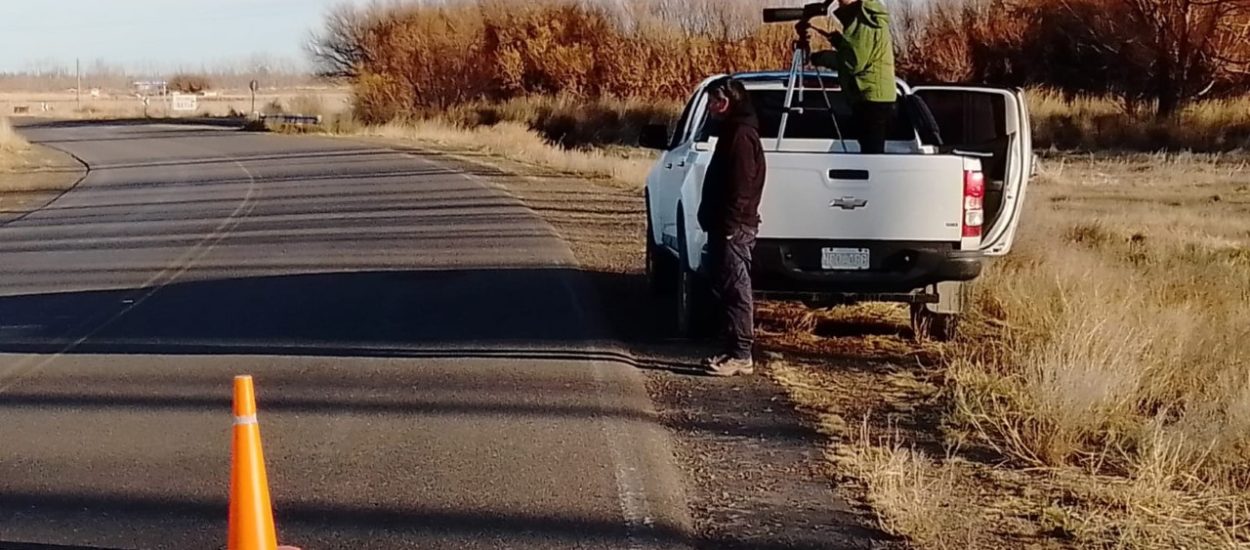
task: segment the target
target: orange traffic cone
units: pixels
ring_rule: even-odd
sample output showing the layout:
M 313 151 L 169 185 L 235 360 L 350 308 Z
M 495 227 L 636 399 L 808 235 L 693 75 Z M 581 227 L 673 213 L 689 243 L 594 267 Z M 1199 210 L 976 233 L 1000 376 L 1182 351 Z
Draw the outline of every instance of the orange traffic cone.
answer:
M 253 381 L 251 376 L 237 376 L 234 380 L 233 410 L 234 418 L 232 450 L 232 465 L 229 510 L 228 537 L 228 550 L 276 550 L 277 542 L 257 417 Z

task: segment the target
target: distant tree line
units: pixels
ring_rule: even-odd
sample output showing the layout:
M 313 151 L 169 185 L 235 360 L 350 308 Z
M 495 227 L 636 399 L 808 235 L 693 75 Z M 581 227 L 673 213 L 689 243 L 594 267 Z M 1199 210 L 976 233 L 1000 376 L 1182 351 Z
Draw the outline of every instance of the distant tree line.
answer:
M 305 65 L 288 59 L 258 54 L 243 59 L 194 68 L 130 66 L 109 63 L 102 59 L 83 62 L 81 68 L 83 89 L 98 88 L 115 92 L 129 90 L 135 81 L 172 80 L 179 76 L 203 79 L 211 83 L 213 88 L 230 89 L 246 89 L 251 80 L 256 79 L 265 87 L 287 88 L 315 83 L 315 79 Z M 52 59 L 34 61 L 21 71 L 0 72 L 0 90 L 11 91 L 42 92 L 72 90 L 77 84 L 74 64 Z

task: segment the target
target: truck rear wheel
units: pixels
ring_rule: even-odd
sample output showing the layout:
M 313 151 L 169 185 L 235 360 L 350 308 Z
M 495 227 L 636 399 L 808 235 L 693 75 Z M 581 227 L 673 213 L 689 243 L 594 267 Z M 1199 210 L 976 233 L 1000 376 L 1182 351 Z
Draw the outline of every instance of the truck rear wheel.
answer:
M 919 341 L 932 340 L 942 342 L 948 342 L 954 340 L 958 335 L 959 314 L 933 313 L 923 304 L 913 304 L 911 308 L 911 324 L 915 338 Z

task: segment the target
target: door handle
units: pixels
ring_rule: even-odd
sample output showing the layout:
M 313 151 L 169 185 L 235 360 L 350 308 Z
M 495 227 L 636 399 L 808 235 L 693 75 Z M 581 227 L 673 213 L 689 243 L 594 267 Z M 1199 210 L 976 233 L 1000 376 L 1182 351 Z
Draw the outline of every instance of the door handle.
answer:
M 673 169 L 674 165 L 670 162 L 671 163 L 666 163 L 665 168 L 669 170 Z
M 866 170 L 844 170 L 834 169 L 829 171 L 828 175 L 831 180 L 842 180 L 865 181 L 870 180 L 870 173 Z
M 685 167 L 687 164 L 685 160 L 678 162 L 677 167 Z

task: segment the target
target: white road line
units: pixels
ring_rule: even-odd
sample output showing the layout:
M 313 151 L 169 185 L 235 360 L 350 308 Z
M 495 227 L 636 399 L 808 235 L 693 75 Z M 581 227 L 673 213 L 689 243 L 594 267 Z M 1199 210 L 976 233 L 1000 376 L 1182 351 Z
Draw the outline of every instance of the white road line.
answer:
M 600 421 L 601 430 L 613 461 L 613 469 L 618 495 L 618 504 L 627 529 L 626 534 L 630 550 L 642 550 L 640 536 L 642 530 L 651 528 L 655 523 L 641 472 L 636 462 L 624 451 L 623 446 L 628 443 L 632 445 L 633 437 L 609 418 L 605 416 Z M 602 404 L 606 385 L 603 375 L 604 364 L 598 361 L 593 361 L 593 371 Z
M 634 433 L 627 427 L 622 427 L 619 422 L 604 414 L 599 419 L 600 430 L 611 457 L 618 496 L 618 504 L 626 526 L 626 535 L 630 550 L 642 550 L 641 534 L 655 523 L 642 474 L 635 456 L 625 449 L 636 449 Z M 609 386 L 604 371 L 611 367 L 602 361 L 591 360 L 591 368 L 599 404 L 604 411 L 614 407 L 609 401 L 607 391 Z M 562 282 L 578 318 L 578 326 L 587 326 L 590 320 L 569 280 L 565 277 Z

